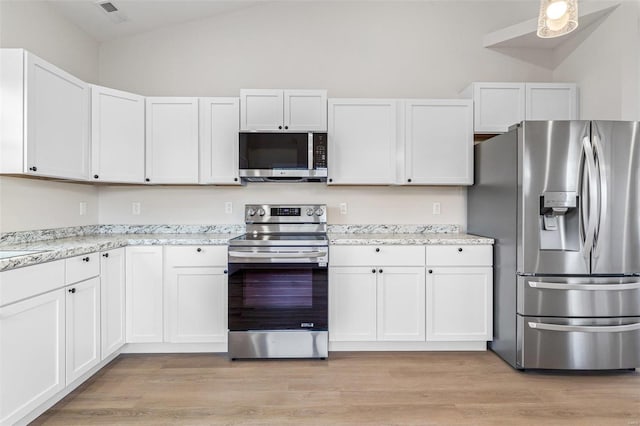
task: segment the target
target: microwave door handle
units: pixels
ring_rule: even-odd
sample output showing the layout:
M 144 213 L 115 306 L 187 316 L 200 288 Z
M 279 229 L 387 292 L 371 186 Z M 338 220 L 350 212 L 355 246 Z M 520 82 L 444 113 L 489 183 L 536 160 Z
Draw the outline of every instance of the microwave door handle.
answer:
M 308 170 L 313 170 L 314 166 L 314 161 L 313 140 L 313 133 L 309 132 L 308 135 Z

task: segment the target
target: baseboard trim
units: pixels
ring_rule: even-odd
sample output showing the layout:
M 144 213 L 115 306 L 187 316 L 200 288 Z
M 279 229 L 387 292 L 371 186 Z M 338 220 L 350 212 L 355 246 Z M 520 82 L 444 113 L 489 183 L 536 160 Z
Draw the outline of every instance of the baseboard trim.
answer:
M 209 352 L 220 353 L 227 353 L 227 345 L 226 341 L 221 343 L 127 343 L 121 350 L 122 354 L 130 353 L 205 353 Z
M 343 342 L 329 341 L 329 351 L 487 351 L 487 343 L 484 341 L 462 342 L 391 342 L 387 341 L 383 342 L 378 341 L 374 342 Z

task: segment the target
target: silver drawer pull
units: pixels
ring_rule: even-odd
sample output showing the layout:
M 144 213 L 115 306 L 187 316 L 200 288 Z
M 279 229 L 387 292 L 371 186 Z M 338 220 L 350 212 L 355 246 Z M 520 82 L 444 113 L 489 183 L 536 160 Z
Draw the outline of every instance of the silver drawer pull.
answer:
M 528 326 L 533 329 L 566 332 L 594 332 L 596 333 L 601 332 L 605 333 L 610 332 L 624 332 L 640 330 L 640 323 L 629 324 L 625 325 L 607 326 L 585 326 L 565 325 L 541 323 L 532 322 L 528 322 Z
M 531 288 L 561 290 L 572 290 L 603 291 L 610 291 L 631 290 L 640 289 L 640 282 L 617 284 L 587 284 L 565 283 L 534 282 L 530 281 L 529 280 L 528 284 Z

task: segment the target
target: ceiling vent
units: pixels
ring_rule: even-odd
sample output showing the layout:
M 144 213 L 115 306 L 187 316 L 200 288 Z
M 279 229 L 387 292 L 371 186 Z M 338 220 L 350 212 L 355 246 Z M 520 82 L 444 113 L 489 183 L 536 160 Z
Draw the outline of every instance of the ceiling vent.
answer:
M 99 1 L 95 3 L 109 18 L 112 22 L 117 23 L 121 23 L 127 21 L 128 19 L 112 2 L 108 1 Z

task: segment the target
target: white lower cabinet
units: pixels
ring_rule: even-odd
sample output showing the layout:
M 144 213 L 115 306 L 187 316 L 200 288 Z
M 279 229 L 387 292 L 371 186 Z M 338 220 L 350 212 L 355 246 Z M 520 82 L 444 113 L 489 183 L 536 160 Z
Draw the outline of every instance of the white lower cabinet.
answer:
M 101 253 L 100 262 L 101 276 L 100 274 L 101 300 L 101 358 L 103 360 L 124 345 L 125 341 L 125 255 L 125 248 L 120 248 Z
M 96 277 L 91 279 L 67 286 L 66 291 L 66 383 L 69 384 L 98 364 L 101 359 L 100 352 L 100 279 Z
M 163 341 L 163 246 L 132 246 L 126 248 L 126 342 L 131 343 L 157 343 Z
M 376 328 L 377 306 L 377 280 L 375 269 L 367 267 L 334 267 L 329 269 L 329 336 L 331 341 L 367 341 L 376 340 L 377 333 Z
M 425 267 L 386 267 L 378 269 L 377 274 L 377 340 L 382 341 L 424 341 L 425 337 Z
M 0 425 L 13 424 L 65 387 L 65 289 L 59 289 L 0 308 Z
M 189 246 L 185 247 L 165 247 L 165 341 L 173 343 L 224 343 L 227 339 L 227 291 L 226 246 L 206 246 L 202 247 Z
M 493 276 L 491 267 L 433 267 L 428 270 L 426 282 L 427 294 L 427 339 L 433 341 L 492 341 L 492 296 Z

